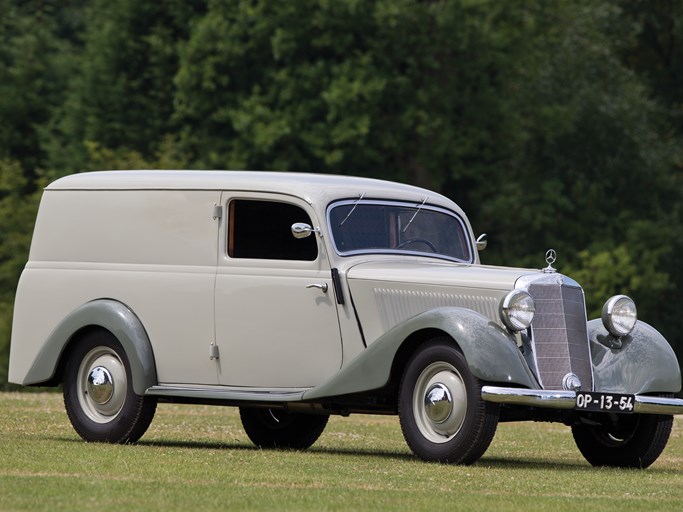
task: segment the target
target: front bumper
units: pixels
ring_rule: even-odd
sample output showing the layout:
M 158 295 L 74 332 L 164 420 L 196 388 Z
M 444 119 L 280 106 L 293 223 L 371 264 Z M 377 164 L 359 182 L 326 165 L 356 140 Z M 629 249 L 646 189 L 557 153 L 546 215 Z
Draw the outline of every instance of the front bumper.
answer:
M 482 391 L 482 398 L 486 401 L 503 404 L 517 405 L 542 408 L 557 409 L 575 409 L 576 401 L 576 391 L 555 391 L 535 390 L 523 388 L 500 387 L 494 386 L 483 386 Z M 655 414 L 668 415 L 683 414 L 683 399 L 658 397 L 639 395 L 634 395 L 634 413 L 645 414 Z

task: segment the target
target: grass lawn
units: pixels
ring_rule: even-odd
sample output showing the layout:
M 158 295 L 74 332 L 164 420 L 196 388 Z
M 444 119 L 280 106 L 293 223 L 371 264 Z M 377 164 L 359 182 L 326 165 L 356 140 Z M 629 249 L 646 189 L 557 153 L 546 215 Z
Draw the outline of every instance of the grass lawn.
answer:
M 585 462 L 575 447 L 569 429 L 561 425 L 536 423 L 501 424 L 489 450 L 476 465 L 464 467 L 422 463 L 412 455 L 402 439 L 397 417 L 356 415 L 348 418 L 332 417 L 322 438 L 307 452 L 266 451 L 254 448 L 243 433 L 236 408 L 160 404 L 151 427 L 138 444 L 126 446 L 84 443 L 73 431 L 63 409 L 61 395 L 49 393 L 0 393 L 0 510 L 98 511 L 107 510 L 270 510 L 409 510 L 602 511 L 683 510 L 683 416 L 676 419 L 671 439 L 663 455 L 647 471 L 593 468 Z

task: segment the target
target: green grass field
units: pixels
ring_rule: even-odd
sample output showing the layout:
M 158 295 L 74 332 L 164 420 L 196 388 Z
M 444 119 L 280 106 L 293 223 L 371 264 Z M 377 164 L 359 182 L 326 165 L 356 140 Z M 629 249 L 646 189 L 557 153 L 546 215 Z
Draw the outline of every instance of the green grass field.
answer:
M 332 417 L 322 438 L 307 452 L 266 451 L 253 448 L 242 430 L 236 408 L 160 404 L 152 426 L 138 444 L 126 446 L 84 443 L 73 431 L 63 409 L 61 395 L 49 393 L 0 393 L 0 510 L 99 510 L 278 510 L 500 510 L 551 511 L 555 510 L 628 511 L 683 510 L 683 417 L 676 420 L 672 437 L 662 457 L 648 470 L 595 469 L 588 465 L 575 447 L 569 429 L 561 425 L 533 423 L 501 424 L 489 450 L 476 465 L 464 467 L 423 463 L 412 456 L 402 438 L 397 418 L 359 415 L 346 418 Z

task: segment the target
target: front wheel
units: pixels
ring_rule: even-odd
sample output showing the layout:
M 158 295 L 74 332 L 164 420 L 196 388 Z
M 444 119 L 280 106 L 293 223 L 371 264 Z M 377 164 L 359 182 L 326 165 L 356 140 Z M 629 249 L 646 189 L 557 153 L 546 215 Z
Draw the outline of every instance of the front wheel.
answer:
M 579 424 L 572 426 L 572 431 L 575 442 L 579 450 L 587 461 L 595 466 L 627 467 L 644 469 L 648 467 L 657 459 L 664 449 L 667 443 L 671 432 L 673 421 L 673 415 L 657 415 L 635 414 L 633 415 L 619 415 L 615 418 L 602 424 Z
M 464 356 L 449 338 L 437 338 L 423 345 L 410 359 L 404 371 L 399 392 L 399 417 L 405 439 L 412 451 L 423 460 L 464 464 L 472 464 L 483 455 L 494 437 L 498 421 L 498 405 L 484 401 L 481 397 L 482 383 L 470 371 Z
M 244 430 L 252 442 L 257 446 L 263 448 L 285 448 L 299 450 L 304 450 L 310 447 L 321 435 L 328 421 L 329 415 L 324 415 L 293 413 L 281 409 L 259 408 L 251 408 L 241 407 L 240 415 Z
M 98 330 L 90 332 L 83 337 L 69 356 L 64 373 L 63 385 L 64 401 L 67 414 L 76 432 L 86 441 L 120 443 L 131 443 L 137 441 L 149 427 L 154 415 L 157 402 L 155 398 L 136 395 L 132 387 L 132 378 L 129 361 L 119 341 L 109 331 Z

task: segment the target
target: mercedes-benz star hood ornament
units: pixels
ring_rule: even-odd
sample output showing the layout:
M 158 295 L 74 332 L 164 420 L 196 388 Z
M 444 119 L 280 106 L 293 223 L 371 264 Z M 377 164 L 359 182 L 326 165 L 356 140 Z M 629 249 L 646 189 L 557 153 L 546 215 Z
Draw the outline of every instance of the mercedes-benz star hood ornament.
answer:
M 547 267 L 543 269 L 543 273 L 555 273 L 556 269 L 552 265 L 556 260 L 557 255 L 555 249 L 549 249 L 545 254 L 545 260 L 548 265 Z

